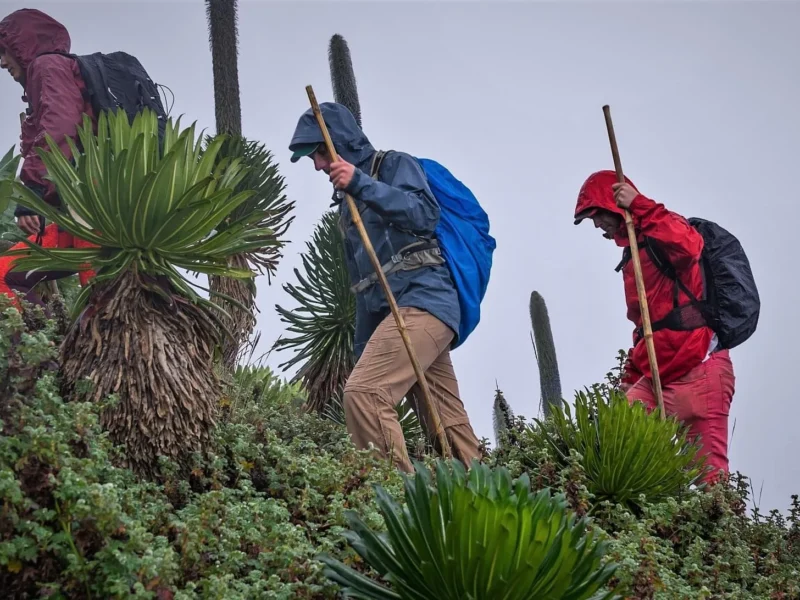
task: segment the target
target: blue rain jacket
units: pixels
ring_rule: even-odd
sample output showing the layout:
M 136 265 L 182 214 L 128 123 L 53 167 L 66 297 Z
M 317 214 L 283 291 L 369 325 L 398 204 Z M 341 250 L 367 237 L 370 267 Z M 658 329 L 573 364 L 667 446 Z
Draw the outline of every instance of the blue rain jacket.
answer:
M 346 190 L 354 199 L 371 242 L 381 265 L 385 264 L 402 249 L 412 243 L 432 238 L 439 220 L 440 208 L 428 185 L 424 172 L 418 161 L 407 153 L 396 151 L 387 154 L 380 167 L 380 182 L 370 177 L 371 164 L 376 151 L 347 108 L 338 103 L 321 103 L 320 108 L 336 150 L 340 157 L 356 167 L 354 177 Z M 447 263 L 392 273 L 386 277 L 399 307 L 414 307 L 428 312 L 446 324 L 456 335 L 459 329 L 460 311 L 457 293 Z M 356 296 L 356 322 L 354 344 L 355 356 L 359 358 L 367 342 L 381 321 L 391 313 L 383 291 L 378 282 Z M 375 272 L 351 215 L 347 202 L 339 203 L 339 222 L 344 234 L 347 267 L 353 285 Z M 323 143 L 323 137 L 313 112 L 310 108 L 300 118 L 289 147 L 293 152 L 300 144 Z

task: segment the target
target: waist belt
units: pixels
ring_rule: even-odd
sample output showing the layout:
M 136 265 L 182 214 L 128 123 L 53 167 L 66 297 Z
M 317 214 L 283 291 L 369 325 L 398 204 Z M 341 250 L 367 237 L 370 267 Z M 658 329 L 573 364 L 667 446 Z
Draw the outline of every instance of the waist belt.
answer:
M 445 262 L 437 241 L 415 242 L 404 248 L 380 268 L 386 277 L 395 272 L 412 270 L 428 266 L 440 265 Z M 350 288 L 353 293 L 357 294 L 363 292 L 378 281 L 377 273 L 373 273 Z

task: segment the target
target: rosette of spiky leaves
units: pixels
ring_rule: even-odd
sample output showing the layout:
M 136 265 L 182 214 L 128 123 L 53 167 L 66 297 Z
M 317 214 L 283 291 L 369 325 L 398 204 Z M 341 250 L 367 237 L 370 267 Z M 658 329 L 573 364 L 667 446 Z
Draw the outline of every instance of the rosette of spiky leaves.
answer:
M 264 244 L 246 253 L 230 257 L 229 264 L 233 267 L 250 270 L 261 275 L 266 274 L 269 283 L 277 268 L 286 242 L 284 236 L 294 217 L 290 215 L 295 203 L 289 201 L 284 193 L 285 183 L 271 154 L 264 144 L 238 136 L 225 136 L 217 157 L 217 162 L 239 160 L 247 168 L 247 172 L 235 188 L 236 193 L 247 190 L 253 191 L 252 195 L 233 210 L 228 217 L 219 224 L 218 230 L 222 231 L 239 220 L 253 218 L 253 225 L 262 227 L 272 233 L 264 239 Z M 230 317 L 225 319 L 227 330 L 233 335 L 224 341 L 223 363 L 230 368 L 235 364 L 255 326 L 256 300 L 256 290 L 255 281 L 221 276 L 212 274 L 209 278 L 210 289 L 214 292 L 214 301 L 223 306 Z M 225 297 L 232 298 L 247 309 L 240 308 L 237 304 L 224 301 Z M 206 136 L 207 147 L 213 142 L 214 137 Z
M 704 469 L 704 459 L 698 455 L 699 447 L 687 438 L 688 430 L 672 416 L 662 421 L 657 411 L 648 411 L 640 401 L 630 404 L 624 394 L 612 389 L 604 389 L 597 386 L 577 393 L 574 419 L 568 403 L 554 410 L 545 424 L 537 419 L 538 431 L 548 442 L 556 459 L 565 467 L 573 449 L 580 455 L 588 490 L 594 495 L 597 502 L 608 501 L 633 508 L 642 502 L 641 496 L 651 503 L 676 495 L 698 481 Z
M 222 389 L 213 364 L 219 341 L 219 323 L 210 310 L 215 305 L 197 295 L 177 269 L 229 276 L 251 277 L 250 270 L 229 268 L 227 258 L 261 248 L 273 232 L 260 223 L 261 215 L 249 215 L 234 219 L 222 230 L 219 224 L 253 194 L 250 190 L 236 191 L 247 171 L 239 159 L 215 160 L 224 138 L 218 137 L 202 152 L 201 139 L 195 140 L 194 126 L 181 130 L 179 123 L 167 122 L 162 146 L 159 142 L 157 116 L 147 109 L 130 122 L 125 112 L 100 113 L 96 136 L 87 117 L 79 130 L 81 152 L 71 143 L 75 163 L 71 163 L 48 136 L 49 152 L 39 151 L 64 208 L 57 211 L 16 183 L 11 184 L 19 201 L 80 239 L 98 245 L 94 248 L 44 249 L 31 242 L 19 252 L 18 267 L 63 270 L 93 269 L 97 275 L 83 293 L 88 304 L 61 344 L 62 393 L 71 399 L 100 401 L 114 393 L 119 399 L 103 409 L 100 421 L 114 443 L 125 447 L 124 464 L 146 476 L 157 475 L 161 456 L 189 469 L 191 454 L 208 449 Z
M 280 366 L 284 371 L 299 364 L 294 380 L 301 380 L 308 394 L 307 408 L 320 412 L 331 398 L 341 394 L 345 383 L 355 364 L 353 341 L 355 326 L 355 298 L 350 290 L 350 281 L 347 269 L 342 236 L 335 211 L 327 211 L 315 229 L 311 241 L 306 242 L 307 251 L 301 256 L 304 274 L 294 268 L 298 284 L 286 284 L 282 287 L 299 305 L 290 311 L 277 304 L 276 308 L 287 328 L 289 336 L 278 339 L 273 347 L 279 350 L 294 349 L 295 355 Z
M 271 232 L 262 247 L 256 247 L 243 254 L 252 269 L 269 277 L 275 273 L 287 241 L 284 237 L 295 216 L 290 214 L 295 207 L 295 202 L 289 200 L 285 194 L 286 185 L 272 154 L 263 143 L 238 136 L 230 136 L 224 135 L 215 163 L 238 160 L 247 170 L 234 189 L 234 194 L 247 191 L 251 194 L 233 209 L 227 217 L 219 223 L 217 230 L 222 232 L 242 219 L 257 217 L 250 223 Z M 217 136 L 206 136 L 205 143 L 206 148 L 211 148 Z
M 214 306 L 194 291 L 191 282 L 178 272 L 177 267 L 194 272 L 244 278 L 253 276 L 249 270 L 229 267 L 228 257 L 264 247 L 274 235 L 271 229 L 260 224 L 261 215 L 248 215 L 229 221 L 223 230 L 218 227 L 239 206 L 254 194 L 251 190 L 234 191 L 247 173 L 240 159 L 215 161 L 224 137 L 217 137 L 203 152 L 200 139 L 195 140 L 195 125 L 180 130 L 180 120 L 167 122 L 162 151 L 159 144 L 157 116 L 147 108 L 130 123 L 123 111 L 100 114 L 94 135 L 91 121 L 86 116 L 78 130 L 82 151 L 78 151 L 73 141 L 68 139 L 74 160 L 70 162 L 50 137 L 45 138 L 51 151 L 37 149 L 61 199 L 63 210 L 57 210 L 17 182 L 11 183 L 14 200 L 42 215 L 76 237 L 96 245 L 92 248 L 46 249 L 29 242 L 29 248 L 9 252 L 18 256 L 16 270 L 95 270 L 94 286 L 112 280 L 129 270 L 157 278 L 165 278 L 174 289 L 193 302 Z M 76 307 L 81 308 L 93 287 L 88 285 L 81 294 Z
M 376 487 L 377 504 L 386 524 L 387 533 L 375 533 L 353 512 L 346 513 L 351 529 L 345 536 L 354 549 L 390 587 L 386 587 L 327 555 L 321 557 L 327 576 L 338 583 L 350 597 L 366 600 L 496 600 L 575 600 L 616 598 L 605 586 L 616 571 L 616 565 L 605 562 L 606 542 L 598 538 L 585 517 L 580 519 L 569 509 L 562 493 L 553 497 L 547 489 L 532 493 L 527 473 L 513 482 L 505 467 L 493 469 L 474 460 L 468 474 L 460 462 L 438 460 L 436 466 L 436 487 L 432 485 L 430 473 L 419 463 L 415 463 L 416 475 L 412 478 L 404 474 L 405 506 L 401 505 L 380 487 Z

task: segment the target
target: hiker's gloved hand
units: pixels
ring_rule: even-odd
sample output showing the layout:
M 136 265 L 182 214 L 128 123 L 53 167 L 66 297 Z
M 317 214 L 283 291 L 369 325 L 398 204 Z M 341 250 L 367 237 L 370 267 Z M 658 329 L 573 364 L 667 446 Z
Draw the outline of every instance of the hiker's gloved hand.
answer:
M 331 164 L 330 171 L 330 180 L 336 189 L 344 190 L 348 187 L 352 180 L 355 172 L 355 166 L 339 157 L 336 161 Z
M 21 230 L 28 235 L 34 235 L 39 233 L 41 225 L 39 215 L 24 215 L 18 217 L 17 222 L 18 225 Z
M 627 183 L 616 183 L 611 186 L 614 192 L 615 200 L 618 206 L 624 209 L 629 209 L 632 202 L 639 194 L 632 186 Z

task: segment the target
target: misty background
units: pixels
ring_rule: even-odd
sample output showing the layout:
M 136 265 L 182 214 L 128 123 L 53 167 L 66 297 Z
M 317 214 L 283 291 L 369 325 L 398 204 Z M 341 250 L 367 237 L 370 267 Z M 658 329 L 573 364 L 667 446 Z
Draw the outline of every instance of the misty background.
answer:
M 750 476 L 762 510 L 788 507 L 790 494 L 800 492 L 800 469 L 791 438 L 800 417 L 794 373 L 800 329 L 797 316 L 796 177 L 800 157 L 799 2 L 383 2 L 239 1 L 239 64 L 244 136 L 263 141 L 274 153 L 287 184 L 286 194 L 297 203 L 284 257 L 270 286 L 264 276 L 258 281 L 258 355 L 267 352 L 284 328 L 273 306 L 295 307 L 280 284 L 293 281 L 305 244 L 330 201 L 331 184 L 306 161 L 291 165 L 287 146 L 299 115 L 309 107 L 304 87 L 311 83 L 320 102 L 332 100 L 327 52 L 330 36 L 341 33 L 350 45 L 366 133 L 376 148 L 401 150 L 440 161 L 471 188 L 489 214 L 497 248 L 480 326 L 453 357 L 464 401 L 478 436 L 492 439 L 492 401 L 497 383 L 516 413 L 531 418 L 539 413 L 539 381 L 531 340 L 528 301 L 534 289 L 547 300 L 565 397 L 603 378 L 615 362 L 617 350 L 629 348 L 633 325 L 626 320 L 621 275 L 614 272 L 621 251 L 587 223 L 575 228 L 572 217 L 579 186 L 592 171 L 613 167 L 601 107 L 610 104 L 625 172 L 643 193 L 684 215 L 714 219 L 739 237 L 750 259 L 763 302 L 758 332 L 732 354 L 737 383 L 731 410 L 731 468 Z M 203 0 L 169 2 L 0 2 L 3 15 L 22 7 L 42 8 L 69 28 L 75 53 L 124 50 L 138 57 L 154 80 L 175 92 L 172 115 L 214 132 L 212 70 Z M 0 152 L 18 142 L 21 88 L 3 73 L 0 82 Z M 275 368 L 292 354 L 274 351 L 265 362 Z

